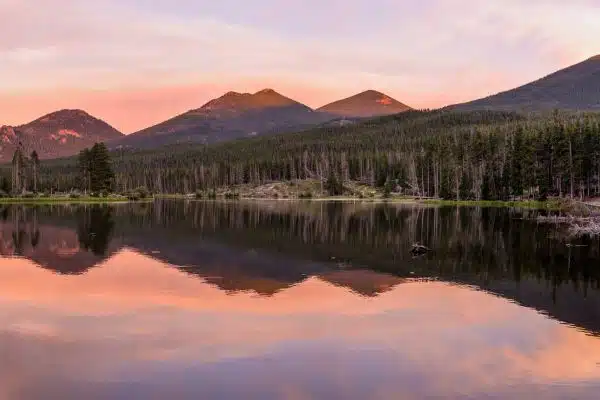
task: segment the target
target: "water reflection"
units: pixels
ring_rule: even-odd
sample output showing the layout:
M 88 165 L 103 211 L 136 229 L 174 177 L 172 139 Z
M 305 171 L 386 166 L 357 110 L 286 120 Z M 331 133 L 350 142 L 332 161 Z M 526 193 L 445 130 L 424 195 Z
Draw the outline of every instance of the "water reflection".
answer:
M 0 352 L 0 399 L 66 398 L 290 398 L 404 398 L 482 396 L 524 398 L 542 394 L 545 398 L 595 398 L 600 381 L 600 341 L 590 333 L 599 333 L 598 274 L 590 263 L 598 262 L 598 242 L 587 241 L 588 247 L 567 248 L 563 240 L 524 218 L 523 212 L 487 209 L 442 209 L 351 204 L 279 203 L 195 203 L 168 202 L 142 206 L 10 208 L 1 209 L 0 242 Z M 436 249 L 432 255 L 414 259 L 407 250 L 417 239 Z
M 114 223 L 112 217 L 112 208 L 108 207 L 87 207 L 79 210 L 77 218 L 78 222 L 78 227 L 77 232 L 81 248 L 91 252 L 95 255 L 100 256 L 105 256 L 107 252 L 112 232 L 114 227 Z

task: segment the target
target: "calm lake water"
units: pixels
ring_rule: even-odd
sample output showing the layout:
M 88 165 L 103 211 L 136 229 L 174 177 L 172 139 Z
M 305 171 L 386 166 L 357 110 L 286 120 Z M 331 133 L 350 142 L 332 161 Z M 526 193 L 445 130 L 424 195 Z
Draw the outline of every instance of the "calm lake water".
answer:
M 531 221 L 535 211 L 312 202 L 223 203 L 167 201 L 149 204 L 98 206 L 1 207 L 0 212 L 0 399 L 357 399 L 464 398 L 598 398 L 600 387 L 600 247 L 598 240 L 568 240 L 559 232 Z M 417 259 L 409 250 L 415 241 L 425 244 L 434 251 Z

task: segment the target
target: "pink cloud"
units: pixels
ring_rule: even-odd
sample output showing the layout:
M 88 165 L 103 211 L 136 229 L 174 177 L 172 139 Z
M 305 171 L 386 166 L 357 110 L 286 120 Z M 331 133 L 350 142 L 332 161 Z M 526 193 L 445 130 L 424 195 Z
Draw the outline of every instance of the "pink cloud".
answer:
M 0 124 L 19 124 L 60 108 L 81 108 L 127 132 L 138 130 L 200 105 L 228 91 L 252 91 L 271 86 L 286 95 L 314 107 L 369 89 L 378 90 L 414 107 L 432 108 L 485 96 L 523 84 L 600 52 L 596 38 L 600 37 L 600 11 L 596 1 L 576 0 L 566 3 L 553 0 L 487 2 L 472 0 L 425 0 L 417 5 L 412 2 L 381 1 L 378 9 L 372 9 L 366 1 L 331 2 L 320 8 L 321 16 L 314 18 L 302 14 L 305 7 L 298 2 L 282 7 L 278 2 L 262 0 L 252 10 L 241 7 L 234 12 L 226 7 L 209 6 L 214 12 L 200 13 L 197 2 L 182 2 L 179 8 L 169 8 L 169 1 L 156 1 L 167 8 L 159 10 L 137 1 L 80 2 L 73 0 L 51 0 L 35 5 L 13 0 L 0 0 L 0 14 L 12 16 L 2 23 L 0 39 Z M 21 22 L 25 18 L 32 28 L 23 31 Z M 72 18 L 63 19 L 64 9 L 69 9 Z M 330 21 L 336 21 L 336 29 L 329 29 Z

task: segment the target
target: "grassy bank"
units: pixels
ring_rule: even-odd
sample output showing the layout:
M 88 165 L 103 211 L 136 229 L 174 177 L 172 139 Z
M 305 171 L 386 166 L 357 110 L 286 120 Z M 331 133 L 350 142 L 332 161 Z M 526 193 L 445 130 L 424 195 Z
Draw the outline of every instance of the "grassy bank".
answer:
M 488 207 L 504 207 L 527 208 L 535 209 L 556 210 L 556 211 L 563 210 L 567 207 L 568 203 L 562 200 L 532 201 L 489 201 L 485 200 L 477 201 L 467 201 L 445 200 L 439 200 L 424 200 L 418 201 L 424 204 L 447 206 L 465 206 Z
M 115 203 L 125 203 L 131 201 L 126 197 L 117 196 L 101 197 L 76 197 L 58 196 L 54 197 L 51 196 L 47 197 L 12 197 L 0 198 L 0 204 L 92 204 Z
M 212 189 L 200 190 L 195 193 L 183 194 L 158 194 L 154 197 L 168 199 L 203 199 L 207 200 L 216 199 L 245 199 L 286 200 L 300 200 L 355 201 L 413 201 L 414 197 L 393 193 L 385 194 L 383 188 L 376 188 L 357 182 L 348 181 L 341 185 L 336 196 L 332 196 L 322 181 L 312 179 L 312 180 L 278 181 L 258 185 L 248 184 L 220 187 Z

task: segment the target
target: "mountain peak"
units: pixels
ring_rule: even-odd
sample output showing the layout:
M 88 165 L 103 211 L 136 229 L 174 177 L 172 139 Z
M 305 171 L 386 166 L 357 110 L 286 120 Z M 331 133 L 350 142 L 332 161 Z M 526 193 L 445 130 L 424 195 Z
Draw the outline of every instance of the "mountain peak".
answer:
M 386 96 L 383 93 L 372 89 L 370 89 L 357 94 L 357 96 L 369 95 L 369 96 L 373 95 L 382 96 Z
M 265 88 L 255 93 L 255 95 L 280 95 L 276 91 L 270 88 Z
M 79 109 L 62 109 L 57 111 L 47 114 L 38 119 L 32 122 L 46 123 L 50 123 L 55 122 L 60 120 L 83 119 L 96 119 L 83 110 Z
M 47 115 L 56 115 L 75 116 L 79 116 L 90 117 L 90 114 L 85 111 L 81 109 L 62 109 L 60 110 Z
M 255 93 L 252 97 L 254 104 L 259 107 L 279 107 L 300 104 L 295 101 L 282 95 L 274 90 L 269 88 L 267 88 Z
M 593 56 L 588 59 L 588 61 L 600 61 L 600 54 Z
M 259 91 L 253 94 L 245 93 L 240 93 L 231 91 L 220 97 L 210 101 L 200 108 L 205 111 L 214 110 L 247 111 L 245 110 L 273 107 L 282 107 L 298 103 L 280 94 L 272 89 L 268 88 Z
M 105 122 L 94 117 L 80 109 L 63 109 L 45 115 L 29 123 L 15 127 L 0 127 L 0 162 L 9 159 L 17 146 L 22 146 L 24 150 L 28 152 L 36 150 L 42 159 L 63 157 L 77 154 L 80 150 L 90 147 L 97 142 L 107 142 L 124 135 Z
M 375 90 L 367 90 L 360 93 L 324 106 L 319 109 L 319 111 L 346 117 L 350 117 L 363 118 L 394 114 L 406 111 L 410 109 L 410 107 L 400 102 L 385 94 Z

